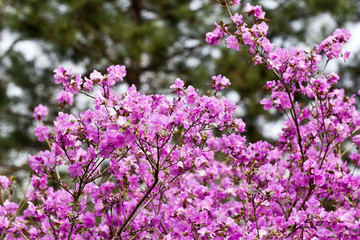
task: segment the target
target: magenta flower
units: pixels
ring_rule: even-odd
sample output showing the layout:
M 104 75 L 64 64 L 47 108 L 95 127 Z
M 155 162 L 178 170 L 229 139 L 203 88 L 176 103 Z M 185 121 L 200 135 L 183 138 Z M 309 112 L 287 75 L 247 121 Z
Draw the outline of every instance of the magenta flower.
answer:
M 176 79 L 173 85 L 170 86 L 171 90 L 172 89 L 184 90 L 184 83 L 180 78 L 176 78 Z
M 85 82 L 83 86 L 84 86 L 84 89 L 86 89 L 92 92 L 93 90 L 93 81 L 87 78 L 85 78 Z
M 126 67 L 122 65 L 123 66 L 117 65 L 113 65 L 107 68 L 108 75 L 106 76 L 110 79 L 112 79 L 116 82 L 117 81 L 123 81 L 123 79 L 126 75 Z M 114 85 L 109 85 L 112 86 Z
M 345 62 L 349 59 L 350 55 L 350 53 L 351 52 L 347 51 L 343 54 L 343 58 Z
M 235 13 L 231 18 L 234 23 L 238 26 L 242 24 L 243 22 L 243 16 L 237 13 Z
M 95 81 L 95 80 L 97 81 L 101 81 L 104 77 L 101 73 L 95 70 L 93 70 L 93 71 L 90 75 L 90 80 Z
M 94 225 L 95 221 L 95 217 L 94 213 L 93 213 L 89 211 L 87 211 L 83 216 L 83 226 L 86 228 L 92 228 Z
M 62 92 L 61 90 L 57 96 L 57 102 L 59 105 L 63 105 L 67 104 L 71 106 L 73 103 L 73 94 L 70 92 L 69 92 L 62 90 Z
M 49 132 L 49 128 L 46 126 L 38 125 L 35 129 L 35 136 L 37 136 L 39 141 L 41 142 L 45 140 L 45 139 L 49 139 L 50 135 Z
M 70 171 L 70 176 L 74 178 L 78 176 L 82 176 L 84 173 L 82 169 L 82 166 L 79 164 L 73 164 L 75 165 L 71 165 L 68 169 L 69 173 Z
M 236 117 L 238 106 L 216 92 L 230 86 L 230 80 L 220 74 L 211 78 L 211 86 L 216 93 L 201 95 L 200 91 L 177 78 L 170 89 L 179 95 L 174 98 L 163 95 L 144 95 L 131 86 L 126 93 L 121 94 L 111 88 L 118 81 L 122 81 L 126 73 L 124 66 L 110 66 L 104 75 L 94 69 L 89 78 L 74 77 L 63 68 L 55 70 L 55 81 L 66 87 L 57 100 L 64 104 L 72 101 L 72 93 L 84 93 L 81 88 L 91 90 L 98 85 L 91 108 L 81 113 L 71 114 L 60 112 L 51 129 L 41 125 L 35 127 L 35 134 L 40 141 L 48 139 L 49 149 L 29 157 L 29 165 L 34 172 L 31 178 L 31 186 L 26 194 L 28 204 L 14 203 L 7 191 L 11 184 L 8 178 L 0 176 L 0 188 L 3 200 L 0 206 L 0 235 L 10 239 L 26 238 L 33 239 L 126 239 L 134 237 L 141 239 L 293 239 L 359 239 L 359 215 L 360 177 L 353 172 L 360 163 L 359 140 L 360 118 L 355 95 L 346 96 L 345 90 L 337 87 L 339 76 L 334 73 L 324 75 L 319 70 L 325 58 L 347 57 L 341 51 L 342 44 L 349 40 L 350 34 L 340 29 L 309 53 L 295 47 L 273 49 L 273 45 L 265 36 L 268 30 L 261 7 L 246 5 L 247 15 L 255 17 L 249 22 L 236 13 L 231 20 L 239 27 L 227 29 L 218 26 L 206 36 L 210 45 L 218 45 L 225 32 L 229 35 L 225 41 L 229 48 L 246 47 L 255 64 L 262 64 L 273 73 L 274 79 L 265 83 L 270 97 L 259 102 L 267 109 L 283 111 L 286 116 L 275 144 L 262 140 L 251 143 L 242 134 L 245 130 L 245 123 Z M 34 117 L 43 119 L 48 110 L 40 104 L 35 110 Z M 67 167 L 70 176 L 64 173 Z
M 206 35 L 206 42 L 207 42 L 211 45 L 219 45 L 221 39 L 225 33 L 224 32 L 221 28 L 222 27 L 218 26 L 215 22 L 216 27 L 212 32 L 208 32 Z
M 184 83 L 181 79 L 177 78 L 176 79 L 173 85 L 170 86 L 171 89 L 173 89 L 173 93 L 175 93 L 179 95 L 181 98 L 184 94 L 184 91 L 182 90 L 186 89 L 184 87 Z
M 0 188 L 4 190 L 10 186 L 11 182 L 11 180 L 5 176 L 0 176 Z
M 34 110 L 33 117 L 37 120 L 43 120 L 48 114 L 48 109 L 47 107 L 42 105 L 43 104 L 39 104 L 38 106 L 34 108 Z
M 230 36 L 225 40 L 227 44 L 227 48 L 231 48 L 237 51 L 239 50 L 239 44 L 237 38 L 234 36 L 232 35 Z
M 343 44 L 347 43 L 351 35 L 348 30 L 342 29 L 336 29 L 334 33 L 330 36 L 320 43 L 320 45 L 316 46 L 317 53 L 319 54 L 322 52 L 324 52 L 326 56 L 330 59 L 338 58 L 340 56 L 341 52 L 341 48 Z M 345 56 L 345 61 L 349 56 L 349 52 L 346 52 L 344 56 Z
M 5 213 L 10 215 L 14 215 L 18 209 L 19 205 L 6 199 L 4 203 L 3 204 L 3 205 L 5 209 Z
M 62 83 L 63 85 L 67 85 L 69 81 L 73 76 L 74 75 L 68 72 L 71 72 L 71 68 L 70 71 L 68 71 L 63 67 L 58 68 L 60 69 L 55 69 L 54 72 L 55 83 L 57 84 L 61 84 Z
M 245 11 L 249 16 L 253 16 L 257 19 L 258 19 L 262 20 L 265 19 L 265 12 L 262 11 L 262 7 L 260 5 L 252 6 L 252 5 L 248 3 L 245 7 Z
M 223 77 L 220 73 L 219 75 L 215 76 L 212 77 L 212 83 L 211 87 L 217 91 L 223 90 L 224 89 L 229 86 L 230 86 L 230 82 L 229 79 L 224 76 Z
M 261 100 L 260 103 L 261 104 L 262 104 L 264 109 L 267 110 L 271 109 L 272 107 L 273 109 L 273 104 L 271 100 L 265 98 Z

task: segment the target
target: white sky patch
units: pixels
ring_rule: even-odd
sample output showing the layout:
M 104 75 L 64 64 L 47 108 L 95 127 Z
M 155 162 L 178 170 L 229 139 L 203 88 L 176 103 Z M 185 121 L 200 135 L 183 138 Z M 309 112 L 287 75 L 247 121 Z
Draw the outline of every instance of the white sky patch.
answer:
M 8 50 L 11 45 L 16 39 L 16 35 L 12 33 L 5 29 L 0 34 L 0 55 L 2 55 Z
M 18 42 L 14 48 L 16 50 L 23 53 L 26 60 L 31 61 L 29 60 L 33 60 L 38 57 L 44 54 L 38 42 L 31 40 L 27 40 L 25 41 Z
M 263 116 L 259 116 L 257 120 L 258 124 L 258 126 L 261 126 L 261 131 L 264 136 L 268 138 L 273 138 L 271 139 L 277 138 L 277 137 L 282 131 L 283 123 L 286 119 L 286 116 L 283 117 L 283 118 L 276 122 L 267 122 Z
M 199 10 L 202 6 L 203 5 L 202 1 L 197 0 L 193 0 L 190 4 L 189 9 L 190 7 L 190 10 L 194 11 Z
M 231 102 L 238 103 L 240 99 L 240 95 L 234 90 L 230 90 L 226 95 L 226 99 L 227 97 Z
M 279 1 L 269 0 L 264 0 L 260 2 L 260 6 L 261 5 L 269 9 L 276 9 L 279 5 L 280 4 Z
M 351 36 L 348 43 L 345 46 L 346 49 L 351 52 L 350 57 L 350 58 L 346 61 L 351 62 L 354 57 L 354 53 L 359 51 L 360 49 L 360 40 L 359 42 L 360 36 L 360 22 L 356 23 L 350 23 L 345 26 L 345 30 L 346 29 L 350 30 Z
M 23 94 L 23 92 L 21 88 L 12 83 L 9 83 L 7 90 L 7 95 L 10 97 L 21 97 Z

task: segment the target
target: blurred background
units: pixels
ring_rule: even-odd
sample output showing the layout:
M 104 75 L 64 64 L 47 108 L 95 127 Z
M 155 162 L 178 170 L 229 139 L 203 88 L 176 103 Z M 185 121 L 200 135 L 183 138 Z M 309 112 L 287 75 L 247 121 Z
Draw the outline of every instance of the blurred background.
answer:
M 87 75 L 95 69 L 103 73 L 108 66 L 116 64 L 126 65 L 128 74 L 122 88 L 134 84 L 144 93 L 170 93 L 169 87 L 177 77 L 205 92 L 213 74 L 223 74 L 231 80 L 231 89 L 224 93 L 239 105 L 239 115 L 247 124 L 247 137 L 250 142 L 265 138 L 271 142 L 276 136 L 277 123 L 282 116 L 275 111 L 269 113 L 263 110 L 258 101 L 268 94 L 261 88 L 267 80 L 271 80 L 275 77 L 262 66 L 255 67 L 249 62 L 250 58 L 245 48 L 238 52 L 227 49 L 225 45 L 210 47 L 205 42 L 205 34 L 214 28 L 213 22 L 222 19 L 225 23 L 230 21 L 225 9 L 218 7 L 215 0 L 63 0 L 1 0 L 0 5 L 0 175 L 11 175 L 27 170 L 26 162 L 28 155 L 47 148 L 46 144 L 39 143 L 34 136 L 33 129 L 35 125 L 32 115 L 34 107 L 41 103 L 49 107 L 50 111 L 47 124 L 51 123 L 60 109 L 55 103 L 56 94 L 61 89 L 53 83 L 53 70 L 61 66 L 72 67 L 74 73 Z M 269 37 L 279 46 L 299 46 L 310 50 L 314 43 L 318 43 L 337 28 L 348 28 L 353 36 L 346 49 L 352 52 L 347 64 L 340 62 L 332 64 L 328 69 L 338 72 L 342 78 L 341 84 L 351 92 L 356 92 L 360 84 L 359 51 L 360 23 L 360 0 L 273 0 L 251 1 L 241 0 L 244 6 L 248 1 L 253 5 L 262 4 L 269 22 Z M 79 111 L 87 106 L 82 100 L 79 104 L 65 111 Z

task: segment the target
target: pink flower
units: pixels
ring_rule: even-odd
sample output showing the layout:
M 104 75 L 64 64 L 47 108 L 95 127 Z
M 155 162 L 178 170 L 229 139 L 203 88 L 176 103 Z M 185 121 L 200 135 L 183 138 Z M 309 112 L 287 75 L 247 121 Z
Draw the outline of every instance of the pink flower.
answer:
M 211 86 L 212 88 L 217 90 L 218 91 L 223 89 L 229 86 L 230 86 L 230 82 L 229 79 L 224 76 L 223 76 L 220 74 L 216 76 L 214 76 L 210 79 L 212 79 L 212 84 Z
M 82 79 L 80 74 L 78 74 L 77 76 L 76 74 L 75 80 L 71 80 L 70 83 L 71 87 L 69 92 L 71 92 L 75 94 L 79 91 L 81 90 L 81 86 L 83 83 L 83 79 Z
M 271 164 L 267 163 L 269 164 L 262 165 L 259 169 L 259 171 L 258 173 L 261 180 L 268 180 L 270 181 L 274 179 L 275 177 L 276 171 L 276 167 Z
M 84 86 L 84 89 L 86 89 L 92 92 L 93 90 L 93 81 L 87 78 L 85 78 L 85 82 L 83 86 Z
M 253 16 L 257 19 L 265 19 L 265 12 L 262 11 L 262 7 L 259 5 L 253 6 L 248 3 L 245 7 L 245 12 L 250 16 L 252 15 Z
M 336 29 L 333 34 L 332 36 L 339 42 L 341 43 L 345 42 L 346 43 L 350 39 L 351 35 L 349 31 L 350 30 L 344 29 Z
M 234 23 L 238 26 L 238 25 L 242 24 L 243 16 L 237 13 L 235 13 L 231 18 Z
M 10 186 L 11 182 L 11 180 L 5 176 L 0 176 L 0 188 L 4 190 Z
M 44 189 L 48 188 L 47 187 L 47 182 L 48 184 L 47 177 L 46 175 L 41 176 L 43 177 L 33 176 L 31 179 L 32 186 L 35 188 Z
M 273 47 L 273 45 L 270 41 L 270 40 L 264 37 L 263 38 L 262 37 L 260 41 L 259 39 L 259 42 L 261 45 L 264 51 L 268 54 L 272 51 Z
M 338 58 L 339 57 L 341 53 L 341 49 L 342 45 L 346 43 L 349 39 L 351 35 L 350 34 L 348 30 L 342 29 L 336 29 L 334 33 L 330 36 L 328 37 L 318 45 L 316 47 L 317 53 L 319 54 L 322 52 L 330 59 Z M 346 52 L 343 56 L 345 61 L 349 56 L 350 52 Z
M 49 139 L 50 135 L 49 132 L 49 128 L 46 126 L 38 125 L 35 129 L 35 135 L 39 138 L 37 139 L 41 142 L 45 140 L 45 139 Z
M 220 43 L 220 41 L 224 34 L 224 31 L 220 28 L 222 27 L 218 26 L 215 22 L 216 27 L 212 32 L 208 32 L 206 35 L 206 42 L 207 42 L 211 45 L 219 45 Z
M 55 69 L 54 72 L 55 83 L 58 84 L 63 83 L 63 85 L 67 85 L 69 81 L 73 76 L 73 74 L 69 73 L 68 72 L 64 67 L 60 67 L 59 69 Z M 70 70 L 71 72 L 71 69 Z
M 77 176 L 82 176 L 83 174 L 82 166 L 79 164 L 73 164 L 75 165 L 71 165 L 68 169 L 69 173 L 70 171 L 70 176 L 74 178 Z
M 117 65 L 113 65 L 107 68 L 108 73 L 107 77 L 110 79 L 112 79 L 116 82 L 117 81 L 123 81 L 123 79 L 126 75 L 126 67 L 122 65 L 123 66 Z
M 343 54 L 343 58 L 346 63 L 347 59 L 349 59 L 350 55 L 350 53 L 351 52 L 347 51 Z
M 357 146 L 360 146 L 360 134 L 356 135 L 352 138 L 352 140 Z
M 37 120 L 43 120 L 48 114 L 48 109 L 47 107 L 42 105 L 43 104 L 39 104 L 38 106 L 34 108 L 34 110 L 33 117 Z
M 233 35 L 229 36 L 226 40 L 227 46 L 227 48 L 231 48 L 238 51 L 239 50 L 239 46 L 237 38 L 234 36 Z
M 177 78 L 176 79 L 173 85 L 170 86 L 171 89 L 173 89 L 173 93 L 175 93 L 179 95 L 181 98 L 184 94 L 183 90 L 185 89 L 184 87 L 184 83 L 181 79 Z
M 241 29 L 242 37 L 244 44 L 248 45 L 252 45 L 254 44 L 253 41 L 253 37 L 251 33 L 248 28 L 242 26 Z
M 94 213 L 93 213 L 89 211 L 87 211 L 83 216 L 83 226 L 86 228 L 92 228 L 94 225 L 95 221 L 95 217 Z
M 260 103 L 261 104 L 262 104 L 265 110 L 269 110 L 269 109 L 273 108 L 273 104 L 271 100 L 265 98 L 261 100 Z
M 90 80 L 95 81 L 93 80 L 100 81 L 104 78 L 102 74 L 99 72 L 95 70 L 93 70 L 93 71 L 90 75 Z
M 15 214 L 19 206 L 19 205 L 13 202 L 10 202 L 7 198 L 3 204 L 4 207 L 7 214 L 11 214 L 11 215 Z
M 62 90 L 62 92 L 61 90 L 57 96 L 57 103 L 62 106 L 63 105 L 67 104 L 71 106 L 73 103 L 73 94 L 70 92 L 69 92 Z
M 180 78 L 176 78 L 176 79 L 173 85 L 170 86 L 171 89 L 176 89 L 183 90 L 184 88 L 184 83 Z

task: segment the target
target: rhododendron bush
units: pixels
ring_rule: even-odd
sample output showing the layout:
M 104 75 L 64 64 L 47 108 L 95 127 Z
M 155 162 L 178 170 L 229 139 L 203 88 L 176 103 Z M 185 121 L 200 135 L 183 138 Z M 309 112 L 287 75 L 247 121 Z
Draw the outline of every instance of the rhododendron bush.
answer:
M 47 107 L 40 105 L 34 109 L 34 117 L 39 121 L 34 133 L 40 141 L 47 141 L 50 149 L 29 157 L 29 164 L 33 171 L 31 185 L 21 202 L 13 202 L 11 196 L 4 197 L 13 186 L 11 180 L 4 176 L 0 177 L 1 198 L 0 215 L 0 238 L 14 239 L 360 239 L 360 216 L 359 199 L 360 177 L 353 172 L 360 163 L 360 155 L 357 151 L 360 141 L 360 116 L 355 107 L 355 96 L 348 96 L 336 86 L 339 76 L 335 73 L 324 74 L 327 63 L 333 59 L 350 57 L 348 52 L 343 53 L 341 47 L 351 37 L 348 31 L 339 29 L 309 52 L 294 47 L 290 49 L 276 48 L 266 37 L 268 27 L 265 15 L 260 6 L 245 5 L 243 14 L 231 12 L 239 9 L 240 1 L 221 1 L 220 5 L 228 10 L 230 17 L 229 23 L 215 23 L 215 29 L 206 35 L 206 40 L 211 46 L 223 43 L 237 51 L 246 47 L 255 64 L 263 64 L 274 73 L 274 80 L 265 83 L 270 96 L 260 102 L 266 110 L 277 109 L 287 116 L 275 145 L 263 141 L 248 143 L 242 134 L 246 129 L 245 122 L 235 117 L 236 105 L 221 95 L 221 91 L 230 85 L 230 80 L 220 74 L 211 79 L 212 94 L 203 95 L 177 78 L 171 87 L 173 96 L 140 94 L 133 85 L 125 94 L 117 93 L 113 87 L 127 76 L 125 66 L 110 66 L 104 74 L 94 71 L 85 79 L 62 67 L 54 71 L 55 82 L 64 88 L 56 99 L 61 106 L 73 103 L 73 94 L 82 94 L 92 99 L 94 107 L 78 114 L 59 113 L 52 127 L 45 126 L 42 121 L 47 114 Z

